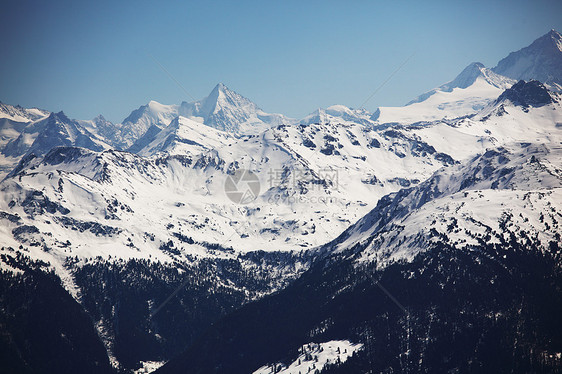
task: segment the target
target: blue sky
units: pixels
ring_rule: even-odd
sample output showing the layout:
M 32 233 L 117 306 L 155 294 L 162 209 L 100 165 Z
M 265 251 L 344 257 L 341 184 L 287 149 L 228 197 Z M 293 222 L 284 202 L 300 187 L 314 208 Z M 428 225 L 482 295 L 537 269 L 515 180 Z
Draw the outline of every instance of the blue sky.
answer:
M 219 81 L 252 100 L 265 110 L 299 118 L 318 108 L 336 104 L 357 107 L 402 63 L 414 52 L 413 58 L 365 105 L 371 111 L 378 106 L 402 105 L 419 94 L 452 79 L 469 63 L 479 61 L 491 68 L 510 52 L 522 48 L 553 28 L 562 31 L 562 5 L 561 1 L 324 1 L 95 1 L 3 1 L 0 16 L 0 101 L 25 106 L 35 106 L 54 111 L 64 110 L 71 118 L 89 119 L 100 113 L 113 121 L 121 121 L 134 109 L 152 99 L 164 103 L 178 103 L 191 100 L 160 68 L 149 56 L 153 56 L 197 99 L 205 97 Z

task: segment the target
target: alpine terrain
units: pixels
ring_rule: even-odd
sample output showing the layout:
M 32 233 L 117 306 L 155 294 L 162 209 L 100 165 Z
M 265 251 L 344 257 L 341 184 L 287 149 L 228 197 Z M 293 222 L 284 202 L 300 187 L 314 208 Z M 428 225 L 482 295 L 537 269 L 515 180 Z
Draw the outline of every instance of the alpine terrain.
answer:
M 167 105 L 152 101 L 132 111 L 121 123 L 112 123 L 100 115 L 90 120 L 73 120 L 63 113 L 0 103 L 0 373 L 393 373 L 397 372 L 504 373 L 562 373 L 562 70 L 562 36 L 554 29 L 521 50 L 508 55 L 491 69 L 475 61 L 451 81 L 418 96 L 402 107 L 379 107 L 375 112 L 338 105 L 317 109 L 301 120 L 264 112 L 255 103 L 220 83 L 202 100 Z

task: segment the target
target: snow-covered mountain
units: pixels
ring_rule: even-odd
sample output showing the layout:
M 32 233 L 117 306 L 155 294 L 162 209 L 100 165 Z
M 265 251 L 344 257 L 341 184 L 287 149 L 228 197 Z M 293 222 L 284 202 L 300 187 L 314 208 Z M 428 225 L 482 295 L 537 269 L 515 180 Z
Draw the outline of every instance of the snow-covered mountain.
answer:
M 166 106 L 153 101 L 133 112 L 122 124 L 113 124 L 100 116 L 88 122 L 69 119 L 61 111 L 32 119 L 33 111 L 8 108 L 2 123 L 2 155 L 20 163 L 0 184 L 0 265 L 0 287 L 10 294 L 0 300 L 0 333 L 0 351 L 21 353 L 15 365 L 30 365 L 32 354 L 20 348 L 18 325 L 36 323 L 60 351 L 91 364 L 93 372 L 125 371 L 162 367 L 160 372 L 241 372 L 314 369 L 342 372 L 453 371 L 468 361 L 485 368 L 489 348 L 508 349 L 523 340 L 533 351 L 500 351 L 502 357 L 518 358 L 512 372 L 532 372 L 537 364 L 556 369 L 557 346 L 550 345 L 560 328 L 533 330 L 536 289 L 549 290 L 537 305 L 557 305 L 562 177 L 562 98 L 538 81 L 515 81 L 476 63 L 466 68 L 456 79 L 421 96 L 403 108 L 380 108 L 376 114 L 339 105 L 317 110 L 298 123 L 280 115 L 265 113 L 250 101 L 219 83 L 206 99 Z M 453 337 L 463 355 L 450 354 L 451 324 L 462 337 Z M 44 355 L 51 368 L 64 361 L 55 355 Z M 48 310 L 36 314 L 33 305 L 49 305 Z M 494 282 L 517 286 L 496 291 Z M 464 333 L 475 339 L 473 346 L 465 342 Z M 474 325 L 482 326 L 482 334 L 472 334 Z M 505 303 L 502 294 L 515 298 Z M 492 298 L 497 308 L 484 303 Z M 80 336 L 71 334 L 74 325 Z
M 133 152 L 138 152 L 155 140 L 160 130 L 164 129 L 176 117 L 181 116 L 219 130 L 228 132 L 234 135 L 241 135 L 256 134 L 276 125 L 293 123 L 293 120 L 280 114 L 274 114 L 266 113 L 250 100 L 231 90 L 223 84 L 219 82 L 206 98 L 191 103 L 183 102 L 179 105 L 165 105 L 152 101 L 136 110 L 118 126 L 119 130 L 113 137 L 108 138 L 117 149 L 127 149 Z
M 162 129 L 168 125 L 174 118 L 178 116 L 178 105 L 165 105 L 152 100 L 148 104 L 141 106 L 130 114 L 122 123 L 117 125 L 115 130 L 111 133 L 107 134 L 106 137 L 111 144 L 118 149 L 126 149 L 132 146 L 138 140 L 146 134 L 149 129 Z M 157 131 L 151 130 L 151 134 Z
M 376 110 L 371 119 L 379 123 L 395 123 L 409 124 L 418 122 L 457 118 L 474 114 L 492 101 L 504 90 L 520 80 L 536 80 L 546 84 L 550 90 L 560 91 L 562 87 L 562 37 L 556 30 L 552 30 L 528 46 L 511 54 L 499 62 L 497 66 L 491 69 L 486 68 L 483 64 L 476 62 L 469 65 L 453 80 L 441 86 L 422 94 L 402 107 L 380 107 Z
M 25 123 L 38 120 L 43 118 L 49 115 L 49 112 L 41 109 L 35 108 L 29 108 L 31 109 L 24 108 L 18 105 L 16 106 L 11 105 L 0 102 L 0 118 L 3 119 L 5 118 L 15 122 L 21 122 Z
M 433 95 L 439 92 L 451 92 L 456 88 L 461 89 L 465 89 L 470 87 L 478 80 L 486 82 L 486 83 L 503 91 L 511 86 L 516 81 L 495 73 L 491 70 L 485 67 L 482 63 L 474 62 L 466 67 L 454 80 L 419 96 L 407 104 L 408 105 L 421 102 L 426 100 Z
M 560 217 L 562 213 L 562 147 L 556 142 L 549 144 L 513 144 L 508 148 L 491 149 L 463 163 L 439 171 L 421 185 L 383 197 L 371 212 L 325 248 L 327 257 L 318 261 L 296 281 L 282 291 L 244 307 L 215 323 L 204 336 L 183 353 L 158 370 L 158 374 L 217 371 L 223 373 L 235 371 L 284 372 L 295 373 L 322 366 L 330 373 L 385 372 L 469 372 L 473 365 L 498 371 L 555 372 L 561 368 L 560 359 L 542 360 L 544 356 L 557 357 L 557 347 L 549 342 L 562 332 L 562 325 L 556 316 L 562 305 L 560 294 Z M 319 349 L 312 356 L 293 361 L 301 352 L 300 348 L 312 342 L 326 344 L 335 340 L 355 343 L 364 348 L 326 368 Z M 513 358 L 498 363 L 497 356 Z
M 41 129 L 33 142 L 27 152 L 28 154 L 33 153 L 36 155 L 43 155 L 50 151 L 52 148 L 60 146 L 75 146 L 98 151 L 110 148 L 109 146 L 85 129 L 76 121 L 70 119 L 62 112 L 57 113 L 52 113 L 45 119 L 36 124 L 35 127 Z
M 34 126 L 30 126 L 30 123 L 39 121 L 45 118 L 50 114 L 47 111 L 35 108 L 27 109 L 20 106 L 14 106 L 0 102 L 0 180 L 19 162 L 20 157 L 24 154 L 31 144 L 37 131 Z
M 69 119 L 62 111 L 58 113 L 51 113 L 47 116 L 41 117 L 37 120 L 24 123 L 20 122 L 15 122 L 9 119 L 0 119 L 2 126 L 2 141 L 0 151 L 0 177 L 4 177 L 11 170 L 15 167 L 23 156 L 33 153 L 37 156 L 42 156 L 54 147 L 63 146 L 78 146 L 94 150 L 101 150 L 110 148 L 110 146 L 97 136 L 87 130 L 82 124 L 83 121 L 77 121 Z M 35 114 L 35 109 L 30 111 Z
M 379 107 L 371 118 L 379 123 L 389 123 L 394 122 L 407 124 L 424 121 L 432 121 L 444 119 L 452 119 L 469 115 L 477 112 L 488 104 L 506 89 L 516 82 L 515 80 L 496 74 L 492 70 L 485 68 L 483 64 L 475 62 L 469 65 L 453 80 L 441 86 L 419 96 L 403 107 Z
M 562 35 L 554 29 L 537 39 L 530 45 L 518 51 L 510 53 L 507 57 L 499 61 L 498 65 L 492 69 L 496 73 L 517 80 L 537 80 L 547 85 L 551 90 L 562 91 Z
M 484 152 L 489 148 L 494 148 L 513 143 L 519 143 L 538 142 L 549 143 L 556 140 L 560 135 L 560 128 L 558 124 L 562 122 L 560 94 L 550 92 L 542 85 L 535 81 L 529 82 L 520 82 L 503 92 L 499 97 L 473 116 L 453 121 L 436 121 L 432 123 L 423 125 L 406 127 L 407 131 L 413 132 L 424 141 L 435 146 L 436 150 L 450 155 L 457 160 L 462 160 L 468 158 L 476 152 Z M 534 98 L 530 98 L 531 92 Z
M 325 109 L 319 108 L 298 122 L 301 124 L 323 124 L 327 123 L 360 124 L 369 126 L 375 123 L 370 119 L 371 113 L 364 109 L 354 109 L 341 105 L 334 105 Z
M 234 370 L 269 372 L 295 372 L 322 367 L 329 373 L 415 371 L 439 372 L 464 371 L 467 362 L 477 362 L 483 367 L 505 368 L 506 364 L 497 365 L 496 355 L 518 355 L 508 368 L 547 371 L 560 369 L 560 360 L 539 361 L 545 353 L 556 356 L 556 349 L 547 342 L 562 331 L 562 325 L 551 320 L 562 305 L 558 287 L 562 281 L 559 274 L 562 203 L 562 131 L 558 125 L 561 118 L 560 96 L 549 92 L 538 82 L 518 82 L 474 118 L 456 121 L 454 125 L 443 123 L 425 127 L 408 127 L 402 131 L 456 137 L 443 129 L 447 126 L 465 141 L 484 129 L 488 147 L 458 163 L 439 170 L 423 182 L 380 198 L 375 208 L 337 238 L 320 249 L 315 263 L 296 281 L 280 292 L 244 307 L 215 324 L 197 343 L 159 369 L 156 373 L 207 372 L 220 363 L 219 373 Z M 319 349 L 309 357 L 294 350 L 313 342 L 322 345 L 336 340 L 350 342 L 364 348 L 326 367 Z M 489 350 L 470 349 L 483 343 Z M 478 141 L 462 147 L 477 149 Z M 537 303 L 550 306 L 538 310 Z M 238 353 L 243 344 L 244 358 Z M 454 352 L 445 347 L 455 344 Z
M 560 231 L 555 219 L 562 210 L 562 171 L 559 167 L 562 163 L 562 149 L 557 144 L 549 147 L 542 144 L 526 143 L 489 150 L 467 162 L 438 172 L 429 179 L 415 188 L 402 190 L 398 193 L 389 195 L 379 201 L 377 207 L 348 230 L 337 241 L 337 250 L 345 250 L 359 243 L 364 249 L 359 260 L 376 263 L 380 267 L 401 260 L 411 260 L 431 242 L 433 237 L 447 235 L 448 241 L 459 249 L 470 250 L 471 246 L 479 244 L 479 238 L 491 235 L 485 242 L 501 244 L 512 234 L 519 238 L 521 232 L 532 233 L 541 249 L 546 252 Z M 506 229 L 506 219 L 510 224 Z
M 153 136 L 153 140 L 137 152 L 140 156 L 154 156 L 159 154 L 176 155 L 197 156 L 202 153 L 223 147 L 234 140 L 234 136 L 227 132 L 221 131 L 184 117 L 178 116 L 165 128 Z
M 280 114 L 272 114 L 266 113 L 250 100 L 231 90 L 223 84 L 219 82 L 214 88 L 210 94 L 202 100 L 190 103 L 183 102 L 180 107 L 179 111 L 182 116 L 201 122 L 211 127 L 236 134 L 257 134 L 270 127 L 278 125 L 291 123 L 295 121 Z
M 104 118 L 104 116 L 100 114 L 91 120 L 78 120 L 77 122 L 85 129 L 96 136 L 103 141 L 108 144 L 112 144 L 115 139 L 116 133 L 118 126 Z

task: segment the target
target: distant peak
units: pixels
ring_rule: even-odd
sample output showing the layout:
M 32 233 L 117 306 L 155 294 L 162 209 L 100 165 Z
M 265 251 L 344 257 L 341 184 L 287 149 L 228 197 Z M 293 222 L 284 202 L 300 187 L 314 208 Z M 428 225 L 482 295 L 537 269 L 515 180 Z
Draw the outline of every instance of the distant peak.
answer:
M 554 37 L 561 40 L 562 36 L 559 32 L 554 29 L 552 29 L 545 35 L 548 35 Z
M 496 67 L 492 69 L 495 73 L 518 80 L 537 80 L 554 89 L 562 84 L 562 37 L 558 31 L 552 29 L 547 33 L 534 40 L 530 45 L 510 54 L 506 57 L 498 62 Z
M 211 94 L 226 93 L 232 92 L 224 83 L 220 82 L 214 87 L 211 93 Z
M 61 111 L 57 113 L 53 112 L 51 112 L 47 118 L 48 123 L 50 123 L 54 124 L 58 122 L 70 122 L 70 120 L 63 111 Z
M 214 87 L 212 91 L 221 91 L 227 89 L 226 85 L 224 83 L 220 82 L 218 83 L 214 86 Z
M 482 63 L 478 62 L 473 62 L 466 67 L 455 79 L 447 84 L 447 90 L 451 90 L 454 88 L 466 88 L 473 84 L 477 78 L 483 75 L 483 71 L 485 67 Z
M 185 117 L 177 116 L 173 118 L 168 126 L 168 128 L 179 128 L 180 124 L 180 119 Z
M 474 62 L 470 64 L 467 68 L 476 68 L 478 69 L 485 68 L 485 65 L 483 63 L 479 62 Z
M 470 64 L 459 74 L 459 76 L 467 74 L 474 74 L 472 73 L 480 74 L 481 72 L 485 67 L 481 62 L 474 62 Z
M 206 112 L 210 113 L 214 111 L 214 107 L 217 105 L 246 105 L 251 102 L 246 98 L 234 91 L 230 89 L 224 84 L 221 82 L 216 85 L 211 92 L 207 98 L 203 99 L 204 105 L 207 107 Z
M 549 49 L 553 47 L 560 49 L 560 45 L 562 42 L 562 37 L 560 33 L 554 29 L 551 29 L 550 31 L 537 39 L 528 47 L 533 47 L 538 49 L 542 49 L 547 48 Z

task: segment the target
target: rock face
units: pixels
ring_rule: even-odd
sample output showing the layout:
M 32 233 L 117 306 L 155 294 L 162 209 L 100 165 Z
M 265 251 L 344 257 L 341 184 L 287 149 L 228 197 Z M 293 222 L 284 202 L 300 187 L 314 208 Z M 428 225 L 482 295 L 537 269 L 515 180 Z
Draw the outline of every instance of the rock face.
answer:
M 545 86 L 545 85 L 535 80 L 527 82 L 521 80 L 503 93 L 499 97 L 497 100 L 498 103 L 507 100 L 511 101 L 513 104 L 525 107 L 540 107 L 555 102 L 556 100 L 549 92 Z
M 555 30 L 552 30 L 536 40 L 530 45 L 516 52 L 512 52 L 505 58 L 500 61 L 497 66 L 492 69 L 495 73 L 517 80 L 537 80 L 549 86 L 550 89 L 560 91 L 562 88 L 562 37 L 560 33 Z

